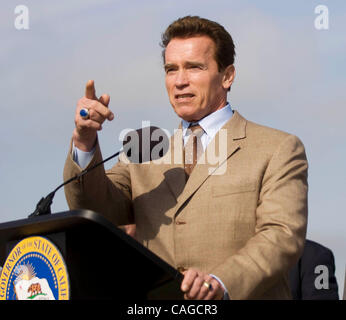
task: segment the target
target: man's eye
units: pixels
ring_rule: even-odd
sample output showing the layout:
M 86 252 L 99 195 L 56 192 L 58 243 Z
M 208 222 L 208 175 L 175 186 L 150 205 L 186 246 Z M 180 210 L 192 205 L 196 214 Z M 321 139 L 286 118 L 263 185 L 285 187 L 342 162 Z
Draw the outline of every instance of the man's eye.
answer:
M 201 66 L 197 65 L 193 65 L 189 67 L 191 68 L 189 69 L 194 69 L 199 70 L 197 69 L 202 69 Z

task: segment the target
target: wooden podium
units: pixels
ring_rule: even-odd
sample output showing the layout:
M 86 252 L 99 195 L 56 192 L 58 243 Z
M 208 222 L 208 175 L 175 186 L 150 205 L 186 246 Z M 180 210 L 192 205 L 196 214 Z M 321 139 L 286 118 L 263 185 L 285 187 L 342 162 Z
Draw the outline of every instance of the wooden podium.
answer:
M 95 212 L 86 210 L 79 210 L 34 217 L 0 224 L 0 264 L 4 267 L 3 272 L 10 268 L 4 265 L 6 258 L 19 241 L 34 236 L 39 236 L 49 240 L 60 252 L 65 262 L 69 280 L 69 299 L 113 299 L 122 300 L 145 299 L 151 300 L 156 299 L 182 299 L 183 295 L 180 290 L 180 286 L 183 276 L 175 269 L 139 243 L 109 222 L 106 218 Z

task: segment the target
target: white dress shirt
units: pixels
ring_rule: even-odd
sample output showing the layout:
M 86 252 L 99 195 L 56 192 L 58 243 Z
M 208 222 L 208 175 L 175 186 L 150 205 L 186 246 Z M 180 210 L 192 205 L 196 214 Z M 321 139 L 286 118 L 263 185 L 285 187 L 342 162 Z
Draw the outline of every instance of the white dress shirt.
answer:
M 223 108 L 216 111 L 208 115 L 197 122 L 192 123 L 184 120 L 182 122 L 184 145 L 188 142 L 189 134 L 191 134 L 191 130 L 187 130 L 190 125 L 198 123 L 204 131 L 203 135 L 201 137 L 201 142 L 203 146 L 203 152 L 208 145 L 213 139 L 218 131 L 222 128 L 227 121 L 229 121 L 233 114 L 233 110 L 228 102 Z

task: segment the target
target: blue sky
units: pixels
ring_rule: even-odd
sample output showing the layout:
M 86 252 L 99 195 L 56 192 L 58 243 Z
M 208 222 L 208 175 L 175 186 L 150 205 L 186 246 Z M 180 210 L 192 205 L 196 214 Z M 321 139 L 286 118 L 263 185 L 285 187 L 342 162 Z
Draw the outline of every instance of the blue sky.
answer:
M 84 87 L 87 79 L 95 79 L 97 94 L 108 93 L 111 97 L 110 107 L 116 116 L 115 120 L 105 124 L 99 138 L 104 156 L 110 155 L 120 147 L 118 136 L 123 128 L 138 128 L 145 119 L 172 132 L 179 120 L 172 110 L 165 91 L 161 57 L 160 36 L 167 25 L 178 17 L 189 14 L 202 16 L 220 22 L 232 34 L 236 47 L 236 63 L 237 76 L 229 98 L 231 105 L 247 119 L 292 133 L 300 137 L 305 146 L 309 162 L 309 212 L 308 237 L 332 249 L 336 260 L 336 271 L 341 295 L 343 291 L 346 256 L 346 222 L 344 203 L 346 196 L 346 130 L 345 125 L 346 111 L 345 44 L 346 1 L 239 1 L 207 1 L 203 0 L 147 1 L 66 0 L 53 2 L 41 1 L 20 1 L 29 8 L 29 30 L 15 30 L 14 23 L 16 2 L 5 0 L 0 3 L 0 36 L 1 40 L 0 63 L 0 84 L 2 124 L 0 128 L 0 146 L 2 153 L 0 160 L 0 222 L 24 218 L 33 211 L 37 201 L 61 183 L 63 167 L 74 125 L 74 111 L 76 102 L 84 93 Z M 329 13 L 329 30 L 318 30 L 314 27 L 315 7 L 320 4 L 328 5 Z M 68 210 L 63 191 L 56 195 L 52 208 L 54 213 Z

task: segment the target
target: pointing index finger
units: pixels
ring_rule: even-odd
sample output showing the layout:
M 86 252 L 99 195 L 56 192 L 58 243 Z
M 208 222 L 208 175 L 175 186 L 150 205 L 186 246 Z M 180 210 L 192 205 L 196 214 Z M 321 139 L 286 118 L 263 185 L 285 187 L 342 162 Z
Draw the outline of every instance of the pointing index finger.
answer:
M 85 97 L 89 99 L 97 100 L 95 87 L 94 86 L 94 80 L 88 80 L 87 85 L 86 83 L 85 93 Z

